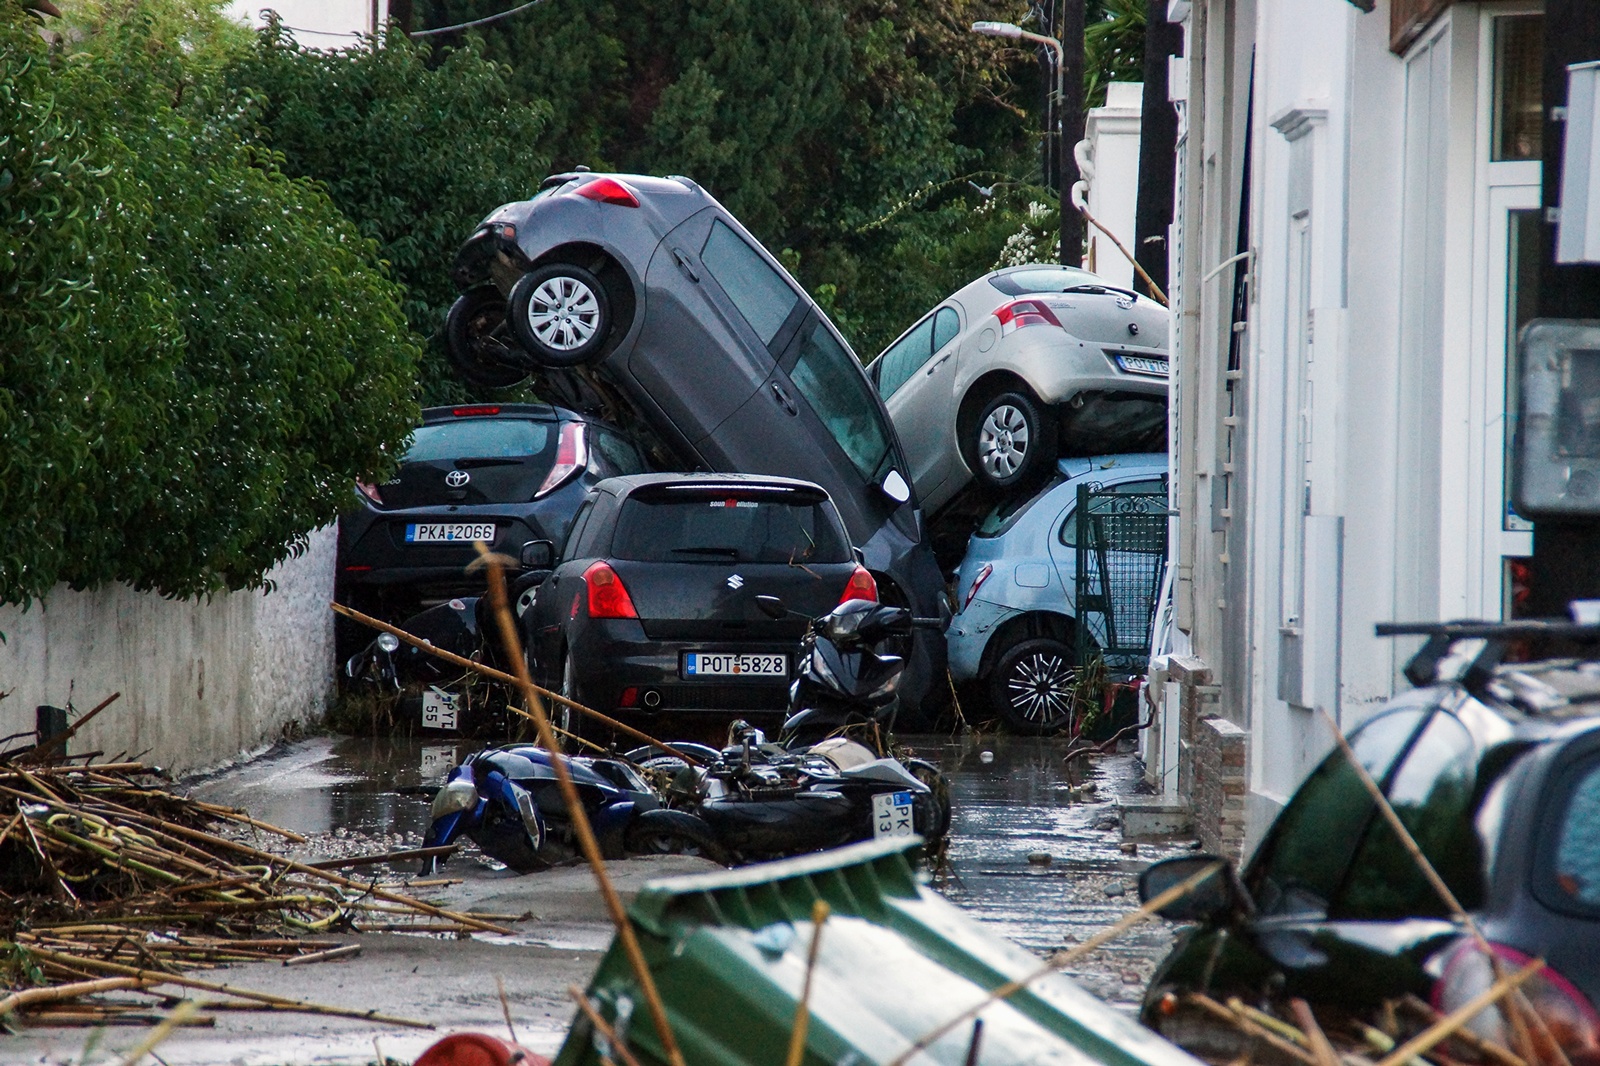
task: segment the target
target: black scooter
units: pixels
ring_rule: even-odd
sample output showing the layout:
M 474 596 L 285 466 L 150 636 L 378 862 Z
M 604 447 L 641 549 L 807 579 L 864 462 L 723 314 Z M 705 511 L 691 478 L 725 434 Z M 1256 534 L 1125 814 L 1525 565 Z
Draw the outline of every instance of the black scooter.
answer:
M 894 758 L 887 747 L 898 704 L 897 686 L 905 665 L 902 657 L 882 652 L 883 645 L 919 626 L 939 627 L 939 621 L 914 619 L 905 610 L 853 599 L 811 622 L 802 640 L 797 677 L 791 687 L 789 712 L 777 743 L 768 743 L 761 731 L 741 721 L 731 727 L 728 745 L 721 750 L 685 743 L 674 746 L 703 761 L 695 767 L 648 745 L 625 756 L 636 764 L 673 775 L 664 795 L 669 806 L 695 815 L 712 829 L 718 844 L 734 861 L 762 861 L 885 836 L 919 835 L 936 848 L 949 829 L 951 812 L 947 785 L 936 766 L 923 760 Z M 778 619 L 790 613 L 776 597 L 762 596 L 756 601 L 765 614 Z

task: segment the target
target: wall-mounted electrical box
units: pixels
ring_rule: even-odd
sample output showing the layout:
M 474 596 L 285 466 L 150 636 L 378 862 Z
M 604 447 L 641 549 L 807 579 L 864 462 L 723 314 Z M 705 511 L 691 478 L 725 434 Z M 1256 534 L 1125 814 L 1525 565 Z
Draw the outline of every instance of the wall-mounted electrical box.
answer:
M 1515 441 L 1514 499 L 1517 513 L 1532 519 L 1600 517 L 1600 320 L 1537 319 L 1528 323 L 1519 334 L 1518 422 Z

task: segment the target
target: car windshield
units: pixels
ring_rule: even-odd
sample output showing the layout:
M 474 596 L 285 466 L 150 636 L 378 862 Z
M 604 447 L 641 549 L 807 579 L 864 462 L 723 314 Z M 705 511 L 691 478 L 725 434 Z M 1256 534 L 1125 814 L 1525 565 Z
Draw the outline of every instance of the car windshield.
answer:
M 808 497 L 743 494 L 724 490 L 714 493 L 632 496 L 625 503 L 616 524 L 611 555 L 618 559 L 653 562 L 839 563 L 851 561 L 849 547 L 829 502 Z
M 876 401 L 857 361 L 833 335 L 826 325 L 819 321 L 801 343 L 798 360 L 790 372 L 793 383 L 861 474 L 868 479 L 874 478 L 890 447 L 889 432 Z
M 1554 849 L 1543 849 L 1548 858 L 1541 864 L 1540 881 L 1553 885 L 1555 892 L 1545 891 L 1563 910 L 1573 906 L 1582 911 L 1600 910 L 1600 763 L 1591 756 L 1587 762 L 1564 775 L 1561 785 L 1570 787 L 1556 831 Z
M 1339 919 L 1379 920 L 1406 917 L 1448 916 L 1449 912 L 1377 808 L 1348 761 L 1337 750 L 1328 756 L 1293 796 L 1259 850 L 1247 879 L 1262 915 L 1311 915 Z M 1477 906 L 1483 895 L 1482 851 L 1473 821 L 1477 748 L 1470 733 L 1457 717 L 1436 708 L 1409 705 L 1378 715 L 1351 734 L 1350 743 L 1363 767 L 1381 785 L 1403 824 L 1465 907 Z
M 467 458 L 530 458 L 540 456 L 551 446 L 554 427 L 552 423 L 519 419 L 490 419 L 474 418 L 427 424 L 417 428 L 402 459 L 404 463 L 446 461 Z
M 990 278 L 990 284 L 1001 292 L 1009 296 L 1020 296 L 1035 293 L 1061 292 L 1077 286 L 1107 284 L 1103 279 L 1089 272 L 1067 267 L 1040 266 L 1036 268 L 1018 270 Z

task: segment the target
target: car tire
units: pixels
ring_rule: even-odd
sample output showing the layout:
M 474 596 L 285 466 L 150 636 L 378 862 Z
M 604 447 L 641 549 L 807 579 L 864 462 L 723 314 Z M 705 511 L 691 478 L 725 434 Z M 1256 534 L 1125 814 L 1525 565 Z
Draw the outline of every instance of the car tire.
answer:
M 523 348 L 540 364 L 553 368 L 575 367 L 591 360 L 599 354 L 608 339 L 612 325 L 610 301 L 604 286 L 593 273 L 570 263 L 550 263 L 523 275 L 512 289 L 507 306 L 512 331 Z
M 993 708 L 1010 731 L 1029 736 L 1051 735 L 1070 724 L 1077 671 L 1075 653 L 1069 645 L 1049 636 L 1023 640 L 1011 646 L 998 659 L 988 679 L 989 697 Z
M 991 491 L 1006 492 L 1030 486 L 1049 470 L 1057 458 L 1055 423 L 1038 400 L 1025 391 L 1008 390 L 997 394 L 980 406 L 966 434 L 965 451 L 968 464 L 980 485 Z
M 627 854 L 644 856 L 663 855 L 686 855 L 702 857 L 723 865 L 728 865 L 727 855 L 710 829 L 698 818 L 686 812 L 664 809 L 658 809 L 640 813 L 625 832 L 624 845 Z
M 588 716 L 563 703 L 552 701 L 552 722 L 571 735 L 593 742 L 598 734 L 597 723 Z M 562 659 L 562 677 L 560 694 L 567 699 L 577 703 L 587 705 L 577 681 L 576 669 L 569 651 Z M 571 741 L 571 746 L 582 753 L 583 745 Z
M 479 286 L 458 297 L 449 310 L 446 322 L 446 356 L 451 368 L 474 387 L 503 388 L 513 386 L 527 376 L 528 370 L 515 364 L 517 355 L 506 333 L 506 302 L 494 286 Z

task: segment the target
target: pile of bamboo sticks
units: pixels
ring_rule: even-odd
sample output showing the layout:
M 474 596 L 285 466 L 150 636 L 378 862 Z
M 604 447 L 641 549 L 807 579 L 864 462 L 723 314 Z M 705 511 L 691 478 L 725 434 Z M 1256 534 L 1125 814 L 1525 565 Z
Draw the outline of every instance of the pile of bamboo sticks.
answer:
M 0 760 L 0 977 L 0 1023 L 141 1024 L 150 1018 L 150 1003 L 102 997 L 136 990 L 169 999 L 171 987 L 205 990 L 226 997 L 201 1004 L 206 1009 L 305 1010 L 400 1022 L 366 1012 L 346 1011 L 235 989 L 186 975 L 229 964 L 275 960 L 294 966 L 358 953 L 359 944 L 329 938 L 330 934 L 382 931 L 461 935 L 510 932 L 500 922 L 518 917 L 451 911 L 399 890 L 405 886 L 376 878 L 357 880 L 336 870 L 422 857 L 420 850 L 315 864 L 290 860 L 257 844 L 305 842 L 303 837 L 236 811 L 181 796 L 164 787 L 157 771 L 141 764 L 35 765 Z M 190 1017 L 187 1024 L 207 1024 L 204 1013 Z

